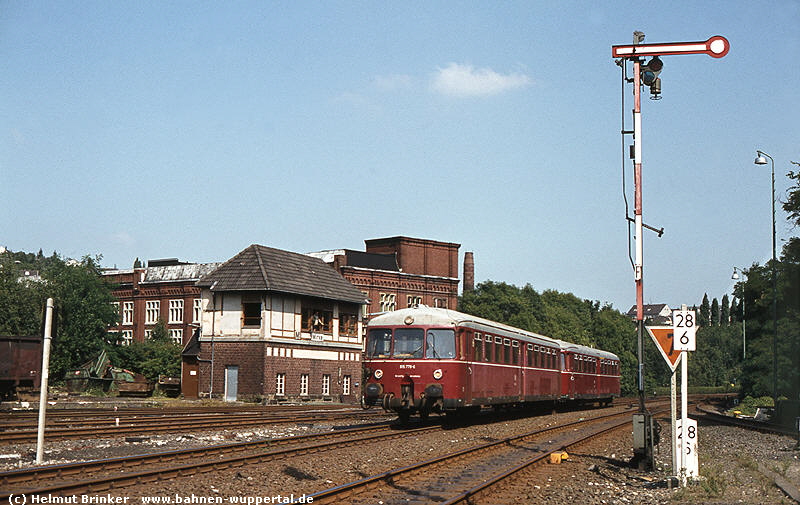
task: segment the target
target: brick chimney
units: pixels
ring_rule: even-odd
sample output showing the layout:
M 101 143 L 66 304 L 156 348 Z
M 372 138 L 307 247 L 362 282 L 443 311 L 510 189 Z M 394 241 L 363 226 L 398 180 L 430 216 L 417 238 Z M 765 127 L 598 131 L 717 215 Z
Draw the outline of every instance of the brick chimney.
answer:
M 473 252 L 465 252 L 464 262 L 464 266 L 463 268 L 464 272 L 463 291 L 465 292 L 474 290 L 474 257 Z

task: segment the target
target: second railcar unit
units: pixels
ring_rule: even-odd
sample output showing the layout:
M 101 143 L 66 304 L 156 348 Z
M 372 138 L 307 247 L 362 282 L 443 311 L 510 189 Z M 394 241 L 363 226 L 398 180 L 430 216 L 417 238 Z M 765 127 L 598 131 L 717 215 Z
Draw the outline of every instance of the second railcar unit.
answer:
M 364 360 L 364 401 L 366 405 L 381 405 L 384 409 L 397 412 L 404 419 L 415 413 L 425 418 L 429 413 L 447 413 L 477 409 L 489 405 L 507 405 L 562 400 L 593 401 L 608 403 L 619 394 L 619 360 L 614 354 L 564 342 L 492 321 L 451 310 L 421 306 L 387 313 L 369 321 Z M 578 371 L 570 368 L 575 363 L 582 362 L 585 355 L 587 364 Z M 597 364 L 592 374 L 588 362 Z

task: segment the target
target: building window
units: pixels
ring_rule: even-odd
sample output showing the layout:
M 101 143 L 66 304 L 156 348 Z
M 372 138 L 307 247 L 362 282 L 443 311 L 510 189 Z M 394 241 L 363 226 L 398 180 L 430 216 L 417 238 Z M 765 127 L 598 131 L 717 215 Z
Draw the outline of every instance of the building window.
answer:
M 385 312 L 394 311 L 396 308 L 396 295 L 388 293 L 380 293 L 380 311 Z
M 155 324 L 159 318 L 160 308 L 160 301 L 156 300 L 151 300 L 146 302 L 145 324 Z
M 344 374 L 342 383 L 343 387 L 343 395 L 347 396 L 351 394 L 351 376 L 349 375 L 345 375 Z
M 302 311 L 302 331 L 312 333 L 321 333 L 332 334 L 332 330 L 333 314 L 332 307 L 326 307 L 316 304 L 309 306 L 303 306 Z
M 193 314 L 192 323 L 200 323 L 202 316 L 202 300 L 197 298 L 193 300 Z
M 285 373 L 278 373 L 276 376 L 276 396 L 285 396 Z
M 183 330 L 181 329 L 169 329 L 169 336 L 171 340 L 175 343 L 179 345 L 182 345 L 183 335 Z
M 254 327 L 261 328 L 261 300 L 249 300 L 245 299 L 242 303 L 242 323 L 243 327 Z
M 151 329 L 146 329 L 145 332 L 145 340 L 149 340 L 152 338 L 153 330 Z
M 323 375 L 322 388 L 322 395 L 326 396 L 330 395 L 330 387 L 331 377 L 328 373 Z
M 181 299 L 169 300 L 169 323 L 174 324 L 178 323 L 182 323 L 184 318 L 184 301 Z
M 448 308 L 448 306 L 447 299 L 443 298 L 434 298 L 434 307 L 439 308 Z
M 131 330 L 123 330 L 121 333 L 122 338 L 120 342 L 120 344 L 126 346 L 130 345 L 133 341 L 133 331 Z
M 111 302 L 111 304 L 114 308 L 115 311 L 118 316 L 121 316 L 121 309 L 120 302 Z
M 420 296 L 413 296 L 409 295 L 408 297 L 407 295 L 407 307 L 418 307 L 422 302 L 422 297 Z
M 349 336 L 353 337 L 357 336 L 358 318 L 357 314 L 353 313 L 344 313 L 340 311 L 339 318 L 339 332 L 340 336 Z
M 307 396 L 308 394 L 309 376 L 308 374 L 303 374 L 301 375 L 300 386 L 300 395 L 303 396 Z
M 127 302 L 123 302 L 122 315 L 122 325 L 133 325 L 134 306 L 134 302 L 130 301 L 125 301 Z

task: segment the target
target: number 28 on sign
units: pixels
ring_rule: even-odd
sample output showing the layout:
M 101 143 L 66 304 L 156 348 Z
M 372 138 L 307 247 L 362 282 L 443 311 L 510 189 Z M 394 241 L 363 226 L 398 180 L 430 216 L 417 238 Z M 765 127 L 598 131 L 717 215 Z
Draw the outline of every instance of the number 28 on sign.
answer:
M 696 351 L 696 330 L 697 328 L 695 310 L 690 310 L 683 309 L 672 311 L 674 343 L 674 350 L 679 351 Z

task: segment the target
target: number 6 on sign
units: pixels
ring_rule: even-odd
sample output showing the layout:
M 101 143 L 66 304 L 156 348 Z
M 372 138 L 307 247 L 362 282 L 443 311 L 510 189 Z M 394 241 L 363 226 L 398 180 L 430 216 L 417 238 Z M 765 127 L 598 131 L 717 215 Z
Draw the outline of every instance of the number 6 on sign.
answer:
M 696 351 L 696 328 L 697 330 L 695 310 L 672 310 L 674 344 L 674 350 L 679 351 Z

